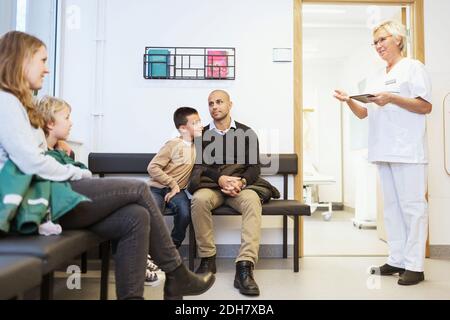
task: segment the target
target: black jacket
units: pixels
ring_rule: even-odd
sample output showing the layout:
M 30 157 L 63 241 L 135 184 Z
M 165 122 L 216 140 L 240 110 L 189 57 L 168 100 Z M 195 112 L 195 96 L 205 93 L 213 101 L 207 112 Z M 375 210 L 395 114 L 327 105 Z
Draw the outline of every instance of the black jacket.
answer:
M 256 133 L 250 128 L 240 123 L 236 122 L 236 128 L 231 128 L 225 135 L 221 135 L 214 130 L 210 130 L 209 125 L 204 128 L 201 143 L 196 142 L 197 159 L 196 160 L 196 167 L 201 167 L 202 175 L 206 176 L 217 183 L 222 174 L 223 166 L 239 164 L 244 166 L 244 169 L 240 176 L 246 179 L 248 185 L 253 185 L 260 175 L 259 144 Z

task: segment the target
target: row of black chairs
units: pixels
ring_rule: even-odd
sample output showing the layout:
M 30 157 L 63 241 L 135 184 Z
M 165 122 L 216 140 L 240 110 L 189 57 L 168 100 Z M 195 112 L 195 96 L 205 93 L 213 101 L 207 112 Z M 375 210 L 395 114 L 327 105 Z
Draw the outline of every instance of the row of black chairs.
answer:
M 100 246 L 102 266 L 101 270 L 100 299 L 106 300 L 108 296 L 108 281 L 110 250 L 110 241 L 100 238 L 95 234 L 86 230 L 64 230 L 61 235 L 48 237 L 36 235 L 29 236 L 17 235 L 6 236 L 0 239 L 0 299 L 14 299 L 21 298 L 27 292 L 40 286 L 40 299 L 45 300 L 53 299 L 54 277 L 55 271 L 60 270 L 82 257 L 80 270 L 83 274 L 87 272 L 87 251 Z
M 261 154 L 260 159 L 262 166 L 261 174 L 265 177 L 270 176 L 283 176 L 283 182 L 282 199 L 273 200 L 263 205 L 262 216 L 280 216 L 283 220 L 283 258 L 288 258 L 288 217 L 292 218 L 293 222 L 293 268 L 294 272 L 299 272 L 300 224 L 300 217 L 311 215 L 310 207 L 297 200 L 288 200 L 289 190 L 289 176 L 298 174 L 298 158 L 296 154 Z M 89 156 L 89 168 L 93 173 L 102 177 L 114 175 L 148 175 L 147 168 L 150 162 L 156 154 L 152 153 L 91 153 Z M 196 249 L 195 234 L 191 223 L 189 230 L 189 267 L 193 271 L 196 257 Z M 213 210 L 213 215 L 222 216 L 238 216 L 241 214 L 228 206 L 225 205 Z M 172 210 L 168 209 L 163 212 L 164 215 L 173 215 Z
M 47 300 L 53 298 L 54 276 L 55 271 L 60 270 L 69 263 L 81 257 L 81 264 L 80 268 L 82 273 L 87 272 L 87 251 L 100 247 L 99 256 L 101 263 L 100 298 L 105 301 L 108 297 L 108 281 L 111 253 L 111 242 L 107 239 L 102 239 L 90 231 L 84 230 L 64 230 L 61 235 L 47 237 L 35 235 L 29 236 L 10 235 L 0 239 L 0 299 L 13 299 L 20 298 L 28 291 L 40 286 L 40 299 Z M 261 155 L 262 163 L 266 163 L 262 169 L 262 175 L 268 176 L 281 175 L 283 179 L 283 200 L 273 200 L 263 206 L 263 215 L 280 216 L 283 220 L 283 258 L 288 258 L 288 217 L 293 218 L 293 272 L 299 272 L 299 255 L 300 217 L 310 215 L 310 208 L 299 201 L 293 200 L 288 200 L 288 177 L 298 173 L 297 154 L 280 154 L 278 155 Z M 103 178 L 108 175 L 147 174 L 147 165 L 156 154 L 128 154 L 106 153 L 91 153 L 89 157 L 89 170 Z M 189 234 L 189 267 L 193 271 L 196 254 L 196 248 L 194 231 L 191 224 Z M 214 210 L 213 214 L 222 216 L 226 215 L 236 216 L 240 214 L 228 206 L 222 206 Z M 276 170 L 271 167 L 270 159 L 276 159 L 277 163 Z M 163 213 L 168 216 L 173 214 L 169 209 Z

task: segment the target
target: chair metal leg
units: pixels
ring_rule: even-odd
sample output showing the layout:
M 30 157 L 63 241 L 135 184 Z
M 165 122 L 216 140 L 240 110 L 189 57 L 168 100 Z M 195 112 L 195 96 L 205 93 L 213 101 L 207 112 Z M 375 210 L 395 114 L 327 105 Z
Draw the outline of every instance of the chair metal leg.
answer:
M 189 269 L 192 271 L 194 271 L 195 265 L 196 249 L 196 245 L 195 234 L 194 229 L 192 223 L 189 226 L 189 254 L 188 252 L 189 258 L 188 257 L 189 263 Z
M 40 289 L 40 296 L 41 300 L 52 300 L 53 298 L 54 278 L 54 272 L 50 272 L 42 277 L 42 281 Z
M 87 272 L 87 252 L 83 252 L 85 253 L 82 253 L 81 258 L 81 273 L 86 274 Z
M 287 220 L 288 218 L 285 214 L 283 217 L 283 257 L 285 260 L 288 256 L 288 220 Z
M 111 253 L 111 242 L 109 241 L 104 241 L 100 246 L 102 255 L 101 258 L 101 279 L 100 296 L 100 300 L 107 300 L 108 298 L 109 272 Z
M 294 245 L 294 251 L 293 255 L 294 263 L 294 272 L 299 272 L 299 216 L 297 215 L 295 216 L 294 217 L 294 237 L 293 241 Z

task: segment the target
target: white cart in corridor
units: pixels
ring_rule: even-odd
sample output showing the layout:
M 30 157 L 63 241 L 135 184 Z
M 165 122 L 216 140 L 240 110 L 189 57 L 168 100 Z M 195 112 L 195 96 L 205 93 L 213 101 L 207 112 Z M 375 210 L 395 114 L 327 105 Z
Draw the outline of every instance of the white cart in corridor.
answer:
M 330 185 L 336 183 L 335 177 L 323 175 L 317 173 L 312 175 L 305 174 L 303 178 L 303 182 L 304 196 L 305 203 L 311 207 L 311 214 L 319 207 L 323 207 L 328 208 L 328 211 L 323 212 L 322 216 L 325 221 L 329 221 L 332 216 L 332 202 L 319 202 L 321 201 L 315 202 L 313 200 L 313 187 L 321 185 Z

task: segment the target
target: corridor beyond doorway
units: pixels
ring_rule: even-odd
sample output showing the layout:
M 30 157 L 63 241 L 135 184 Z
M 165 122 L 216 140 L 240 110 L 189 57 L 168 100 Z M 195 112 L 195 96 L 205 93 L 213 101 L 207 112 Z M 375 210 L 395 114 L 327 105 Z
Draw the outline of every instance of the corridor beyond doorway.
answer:
M 323 221 L 321 213 L 317 211 L 309 217 L 304 217 L 304 240 L 306 244 L 304 253 L 306 257 L 315 256 L 387 256 L 388 252 L 388 248 L 386 243 L 378 238 L 376 229 L 363 229 L 355 228 L 351 222 L 354 217 L 354 213 L 347 211 L 334 211 L 332 219 L 327 222 Z
M 378 213 L 383 211 L 375 167 L 367 162 L 368 121 L 356 119 L 346 106 L 339 103 L 332 95 L 335 89 L 342 89 L 350 94 L 364 94 L 366 79 L 369 75 L 384 66 L 384 62 L 380 59 L 371 44 L 373 27 L 386 20 L 410 21 L 410 7 L 395 5 L 381 5 L 351 4 L 334 5 L 309 3 L 302 6 L 303 89 L 303 169 L 305 178 L 310 171 L 329 178 L 336 183 L 315 186 L 315 194 L 314 203 L 333 203 L 346 211 L 333 212 L 330 221 L 323 221 L 321 212 L 316 212 L 309 218 L 304 218 L 304 256 L 311 256 L 379 256 L 388 255 L 387 246 L 376 229 L 358 229 L 353 226 L 353 220 L 363 222 L 365 226 L 375 226 L 383 231 L 383 219 L 378 219 Z M 409 40 L 407 47 L 410 55 L 412 44 Z M 408 22 L 406 27 L 411 31 Z

